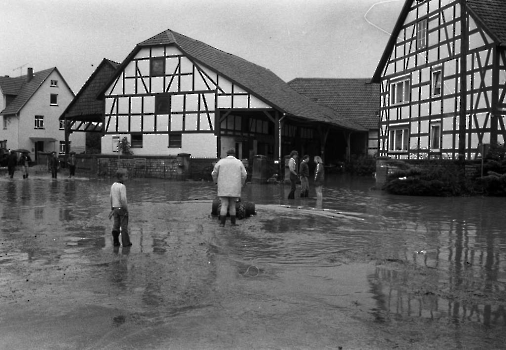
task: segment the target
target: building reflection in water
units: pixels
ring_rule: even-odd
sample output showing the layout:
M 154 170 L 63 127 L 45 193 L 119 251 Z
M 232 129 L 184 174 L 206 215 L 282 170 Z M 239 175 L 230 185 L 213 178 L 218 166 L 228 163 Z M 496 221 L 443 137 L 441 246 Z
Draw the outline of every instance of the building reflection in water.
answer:
M 369 276 L 369 281 L 377 303 L 376 318 L 381 319 L 390 315 L 394 315 L 435 319 L 446 318 L 456 323 L 475 322 L 488 326 L 495 325 L 506 325 L 506 310 L 504 304 L 506 292 L 505 274 L 506 266 L 506 251 L 500 247 L 504 247 L 504 238 L 496 231 L 483 227 L 484 221 L 479 225 L 470 224 L 463 221 L 452 221 L 448 223 L 443 223 L 437 228 L 431 226 L 430 231 L 435 233 L 432 238 L 435 242 L 426 242 L 428 246 L 434 246 L 438 248 L 415 251 L 407 254 L 408 259 L 385 259 L 383 264 L 377 267 L 374 274 Z

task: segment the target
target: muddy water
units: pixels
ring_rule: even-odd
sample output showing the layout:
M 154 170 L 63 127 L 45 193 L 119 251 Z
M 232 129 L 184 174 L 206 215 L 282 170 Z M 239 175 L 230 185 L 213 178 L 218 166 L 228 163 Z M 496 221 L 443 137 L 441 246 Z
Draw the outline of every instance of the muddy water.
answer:
M 338 176 L 328 179 L 322 204 L 313 197 L 287 201 L 288 186 L 247 184 L 242 199 L 256 203 L 257 215 L 239 222 L 239 227 L 220 229 L 210 213 L 216 187 L 210 183 L 131 180 L 127 184 L 130 207 L 130 224 L 133 247 L 116 249 L 111 246 L 110 222 L 107 218 L 109 179 L 52 179 L 34 176 L 28 180 L 1 178 L 0 183 L 0 348 L 143 349 L 170 348 L 210 349 L 265 348 L 421 349 L 434 348 L 457 349 L 502 349 L 506 343 L 506 220 L 502 198 L 440 198 L 392 196 L 373 189 L 374 180 Z

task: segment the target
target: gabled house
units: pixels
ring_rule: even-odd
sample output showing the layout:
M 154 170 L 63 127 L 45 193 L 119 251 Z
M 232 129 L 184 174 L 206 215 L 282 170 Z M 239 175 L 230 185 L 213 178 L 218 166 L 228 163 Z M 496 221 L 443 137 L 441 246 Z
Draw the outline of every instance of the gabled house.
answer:
M 0 129 L 0 147 L 11 149 L 26 149 L 32 153 L 32 159 L 37 160 L 39 152 L 65 152 L 64 125 L 59 120 L 59 116 L 73 98 L 74 94 L 56 67 L 33 73 L 33 68 L 28 68 L 27 75 L 14 78 L 6 76 L 0 78 L 0 90 L 1 94 L 0 107 L 0 114 L 2 118 L 2 125 Z M 78 153 L 84 151 L 85 145 L 84 137 L 73 137 L 70 141 L 70 148 Z
M 392 34 L 371 81 L 381 84 L 380 133 L 380 155 L 408 159 L 440 158 L 451 159 L 474 159 L 480 156 L 489 144 L 504 144 L 506 137 L 505 117 L 506 107 L 506 7 L 505 0 L 406 0 Z
M 182 153 L 190 154 L 194 158 L 220 158 L 226 149 L 234 147 L 239 158 L 251 159 L 255 155 L 262 155 L 277 161 L 294 149 L 305 153 L 324 155 L 331 149 L 342 158 L 347 151 L 342 143 L 343 130 L 366 133 L 367 129 L 353 121 L 344 119 L 332 108 L 318 104 L 298 93 L 272 72 L 251 62 L 170 30 L 167 30 L 138 44 L 119 66 L 99 93 L 98 98 L 103 100 L 104 108 L 100 120 L 87 115 L 75 116 L 69 115 L 69 130 L 74 131 L 85 128 L 93 129 L 98 121 L 102 134 L 102 153 L 115 153 L 118 140 L 127 137 L 135 155 L 176 155 Z
M 370 83 L 370 78 L 297 78 L 287 83 L 297 92 L 309 98 L 314 102 L 325 105 L 337 111 L 340 117 L 357 123 L 366 129 L 367 133 L 360 132 L 355 138 L 352 131 L 343 130 L 344 134 L 342 141 L 347 143 L 347 159 L 352 155 L 376 155 L 378 151 L 379 114 L 380 102 L 379 96 L 380 90 L 379 84 Z M 350 143 L 353 138 L 353 144 Z

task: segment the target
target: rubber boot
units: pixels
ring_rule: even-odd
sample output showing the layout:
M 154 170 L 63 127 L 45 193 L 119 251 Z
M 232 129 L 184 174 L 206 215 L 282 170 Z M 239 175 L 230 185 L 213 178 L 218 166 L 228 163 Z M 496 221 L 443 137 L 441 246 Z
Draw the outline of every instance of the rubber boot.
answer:
M 226 218 L 226 216 L 220 216 L 220 226 L 223 227 L 225 226 Z
M 124 233 L 122 230 L 121 234 L 122 242 L 122 246 L 124 247 L 128 247 L 132 246 L 132 244 L 129 238 L 128 232 L 125 231 Z
M 230 216 L 231 220 L 231 224 L 232 226 L 236 226 L 237 225 L 236 222 L 236 216 L 232 216 L 232 215 Z
M 113 241 L 113 246 L 116 246 L 114 247 L 120 246 L 119 237 L 119 232 L 114 230 L 112 231 Z

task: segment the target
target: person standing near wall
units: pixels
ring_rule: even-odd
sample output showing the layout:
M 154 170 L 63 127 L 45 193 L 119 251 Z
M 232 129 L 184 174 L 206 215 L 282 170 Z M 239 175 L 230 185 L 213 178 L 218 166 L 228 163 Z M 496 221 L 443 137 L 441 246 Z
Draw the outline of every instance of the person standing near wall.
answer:
M 324 170 L 324 165 L 321 157 L 319 156 L 315 156 L 314 159 L 316 166 L 314 182 L 314 184 L 317 196 L 317 207 L 321 208 L 322 204 L 322 196 L 323 198 L 322 190 L 324 178 L 325 177 Z
M 290 158 L 288 164 L 290 175 L 290 177 L 291 189 L 287 199 L 294 199 L 295 195 L 296 185 L 298 177 L 297 168 L 297 164 L 298 152 L 294 150 L 290 153 Z
M 23 168 L 23 179 L 27 179 L 29 174 L 28 173 L 29 162 L 32 160 L 27 152 L 23 152 L 20 159 L 20 164 Z
M 11 150 L 8 157 L 8 161 L 7 163 L 8 169 L 8 173 L 11 179 L 12 178 L 13 178 L 17 163 L 17 157 L 16 152 L 15 152 Z
M 300 197 L 308 197 L 309 189 L 309 168 L 308 163 L 310 158 L 309 155 L 304 155 L 301 162 L 299 171 L 301 182 L 301 190 Z
M 71 152 L 68 160 L 67 163 L 69 167 L 69 178 L 72 178 L 70 177 L 75 176 L 76 162 L 77 164 L 75 153 L 73 152 Z
M 244 185 L 247 177 L 247 172 L 243 164 L 239 159 L 235 158 L 235 149 L 231 149 L 227 151 L 227 157 L 219 160 L 215 165 L 211 175 L 212 175 L 213 180 L 218 186 L 218 196 L 220 199 L 221 204 L 220 215 L 220 226 L 225 226 L 227 213 L 227 211 L 230 215 L 232 225 L 236 225 L 236 200 L 241 197 L 242 186 Z
M 59 161 L 57 153 L 53 151 L 50 158 L 49 163 L 50 169 L 52 174 L 52 178 L 57 179 L 57 174 L 59 166 Z

